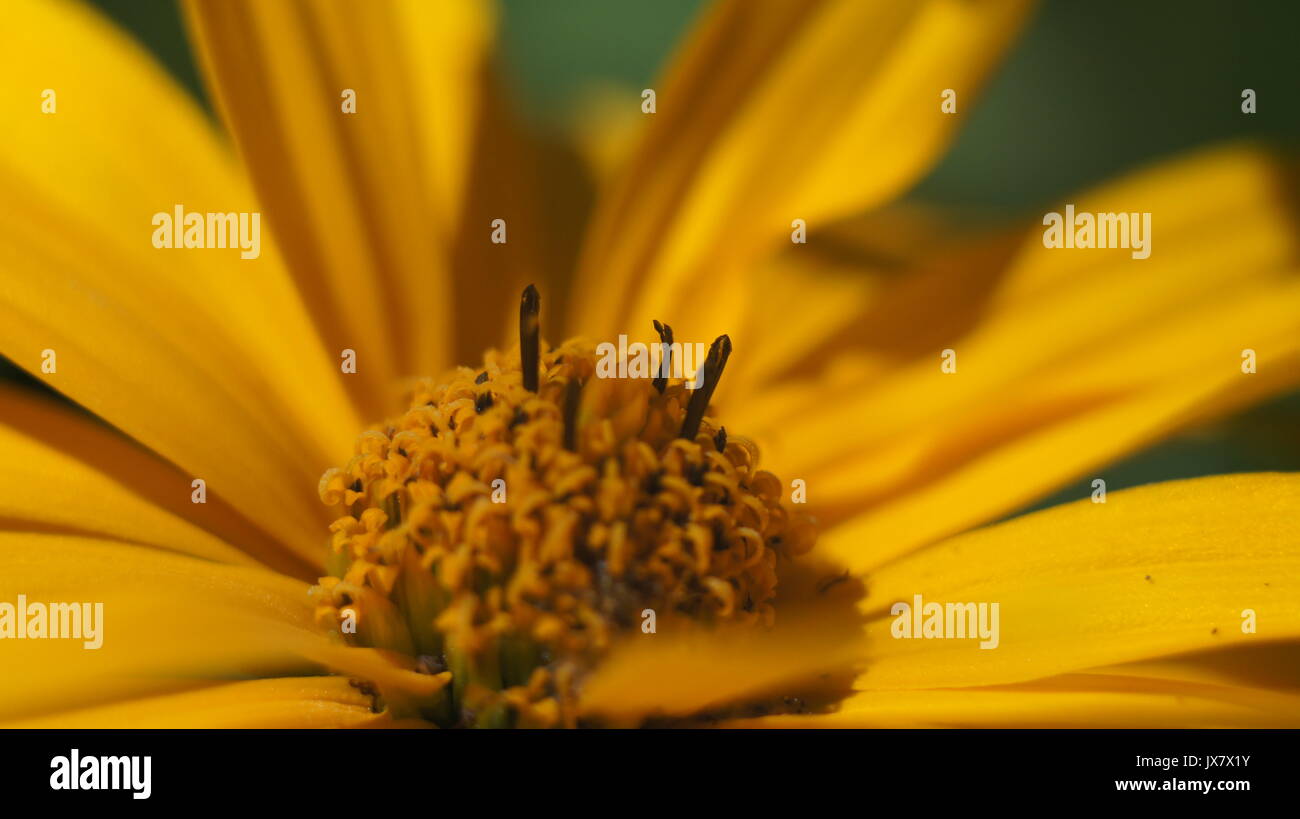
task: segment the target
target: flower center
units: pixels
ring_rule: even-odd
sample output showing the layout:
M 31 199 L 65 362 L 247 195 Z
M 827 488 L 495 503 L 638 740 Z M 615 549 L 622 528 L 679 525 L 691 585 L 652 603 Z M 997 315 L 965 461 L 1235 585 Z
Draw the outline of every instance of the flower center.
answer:
M 697 390 L 674 378 L 597 379 L 594 347 L 576 339 L 549 350 L 539 340 L 537 291 L 529 287 L 521 305 L 521 346 L 516 352 L 488 351 L 482 369 L 464 368 L 414 384 L 406 413 L 361 434 L 350 462 L 324 473 L 320 497 L 341 515 L 332 525 L 331 572 L 311 591 L 319 621 L 350 644 L 394 651 L 414 658 L 416 670 L 442 677 L 446 684 L 419 707 L 419 716 L 443 726 L 574 726 L 581 679 L 618 638 L 650 631 L 676 618 L 772 625 L 779 562 L 810 550 L 816 531 L 809 518 L 782 505 L 783 485 L 776 475 L 758 468 L 758 449 L 704 415 L 731 348 L 725 336 L 714 343 Z M 656 322 L 662 340 L 671 343 L 671 329 Z

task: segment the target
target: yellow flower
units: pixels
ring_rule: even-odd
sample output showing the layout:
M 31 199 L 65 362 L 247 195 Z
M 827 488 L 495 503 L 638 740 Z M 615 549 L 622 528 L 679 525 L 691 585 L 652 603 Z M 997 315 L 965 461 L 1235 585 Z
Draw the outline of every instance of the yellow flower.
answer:
M 0 105 L 10 112 L 0 153 L 0 352 L 106 423 L 7 388 L 0 394 L 0 601 L 103 602 L 103 647 L 69 640 L 2 639 L 0 718 L 7 725 L 360 726 L 428 723 L 639 724 L 647 719 L 720 721 L 723 725 L 1300 725 L 1300 694 L 1286 667 L 1300 638 L 1299 477 L 1277 474 L 1211 477 L 1113 493 L 968 532 L 1195 421 L 1230 412 L 1294 385 L 1300 372 L 1296 235 L 1273 161 L 1250 147 L 1228 146 L 1143 171 L 1074 200 L 1078 210 L 1152 212 L 1155 252 L 1135 262 L 1126 250 L 1047 251 L 1038 227 L 970 237 L 932 215 L 888 205 L 934 161 L 961 116 L 939 113 L 941 89 L 955 89 L 963 111 L 1025 16 L 1025 3 L 721 2 L 700 22 L 658 88 L 656 108 L 633 145 L 588 137 L 601 190 L 581 235 L 577 186 L 563 180 L 584 171 L 542 142 L 530 142 L 490 90 L 491 9 L 479 2 L 190 2 L 185 8 L 230 144 L 195 105 L 122 34 L 77 4 L 15 0 L 0 35 Z M 672 569 L 690 617 L 611 631 L 591 664 L 528 689 L 547 657 L 527 655 L 528 682 L 502 694 L 481 634 L 516 635 L 492 572 L 478 582 L 496 546 L 562 554 L 577 538 L 553 536 L 575 521 L 613 559 L 616 534 L 593 535 L 596 503 L 650 502 L 623 474 L 601 473 L 603 497 L 580 459 L 633 440 L 678 484 L 683 528 L 706 520 L 700 506 L 741 499 L 764 527 L 712 509 L 724 546 L 719 561 L 740 555 L 764 570 L 719 578 L 707 551 Z M 537 280 L 548 340 L 646 335 L 661 318 L 682 341 L 728 336 L 735 345 L 699 437 L 686 421 L 691 393 L 586 381 L 589 346 L 543 348 L 541 386 L 506 330 L 523 284 Z M 456 418 L 461 440 L 509 440 L 513 463 L 566 465 L 537 479 L 539 504 L 479 545 L 436 541 L 436 532 L 461 531 L 457 498 L 483 497 L 482 473 L 462 466 L 437 480 L 403 471 L 423 468 Z M 232 251 L 154 250 L 149 216 L 182 205 L 189 212 L 262 212 L 268 229 L 256 259 Z M 1002 626 L 995 649 L 969 639 L 899 639 L 896 603 L 998 604 Z M 539 599 L 595 631 L 620 624 L 553 591 L 596 588 L 548 576 Z M 823 532 L 807 557 L 786 488 L 801 480 Z M 528 635 L 553 648 L 574 628 L 529 612 Z M 537 413 L 533 438 L 505 433 L 507 407 Z M 464 639 L 442 657 L 422 654 L 421 639 Z M 438 582 L 479 597 L 437 602 Z M 807 245 L 789 244 L 796 219 L 811 226 Z M 360 613 L 363 632 L 344 639 L 343 619 Z M 1241 370 L 1241 351 L 1258 353 L 1258 372 Z M 489 241 L 494 219 L 509 230 L 505 244 Z M 655 543 L 682 558 L 685 538 Z M 342 112 L 344 89 L 355 91 L 356 114 Z M 940 369 L 941 351 L 957 355 L 956 372 Z

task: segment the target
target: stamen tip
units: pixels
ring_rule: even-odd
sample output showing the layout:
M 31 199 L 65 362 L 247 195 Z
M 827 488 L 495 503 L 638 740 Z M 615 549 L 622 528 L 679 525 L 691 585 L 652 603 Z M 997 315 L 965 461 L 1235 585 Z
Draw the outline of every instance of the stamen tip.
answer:
M 519 319 L 520 329 L 520 355 L 524 386 L 528 391 L 538 392 L 540 344 L 540 296 L 534 284 L 529 284 L 524 290 L 521 296 L 520 315 Z

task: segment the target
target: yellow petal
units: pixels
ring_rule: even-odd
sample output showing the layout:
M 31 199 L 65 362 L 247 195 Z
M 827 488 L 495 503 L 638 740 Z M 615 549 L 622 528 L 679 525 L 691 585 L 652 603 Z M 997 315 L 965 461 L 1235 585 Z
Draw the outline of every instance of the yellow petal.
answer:
M 437 100 L 436 104 L 411 104 L 411 114 L 417 118 L 429 156 L 425 170 L 428 185 L 435 198 L 444 236 L 458 231 L 470 181 L 476 134 L 484 115 L 484 66 L 492 48 L 497 21 L 496 6 L 484 0 L 447 0 L 434 4 L 418 0 L 396 0 L 394 10 L 402 54 L 410 62 L 405 77 L 413 100 Z
M 456 360 L 461 363 L 479 362 L 486 348 L 508 346 L 518 343 L 518 302 L 524 286 L 534 283 L 542 294 L 542 325 L 544 337 L 554 341 L 563 339 L 563 290 L 570 282 L 582 218 L 589 191 L 580 168 L 563 146 L 530 131 L 496 91 L 499 84 L 494 73 L 488 72 L 482 80 L 481 120 L 477 123 L 473 157 L 465 172 L 473 179 L 462 202 L 460 228 L 451 251 L 453 269 L 464 272 L 453 280 L 455 315 L 460 318 L 455 338 Z M 507 241 L 499 244 L 491 241 L 499 225 Z
M 129 700 L 91 708 L 79 708 L 32 719 L 22 719 L 4 724 L 5 728 L 68 729 L 248 728 L 343 728 L 376 727 L 394 724 L 387 715 L 372 713 L 372 699 L 342 677 L 291 677 L 245 681 L 200 687 L 192 691 Z
M 864 326 L 950 328 L 920 352 L 890 340 L 899 333 L 860 334 L 845 352 L 822 346 L 831 362 L 825 371 L 765 398 L 761 391 L 729 408 L 728 421 L 753 434 L 784 474 L 809 480 L 809 498 L 828 521 L 860 516 L 835 539 L 858 551 L 859 566 L 869 565 L 1007 512 L 1185 426 L 1265 398 L 1294 384 L 1300 370 L 1289 363 L 1297 348 L 1300 253 L 1278 166 L 1256 150 L 1234 147 L 1199 153 L 1080 198 L 1078 208 L 1102 211 L 1149 207 L 1153 214 L 1154 253 L 1146 260 L 1131 259 L 1127 250 L 1045 250 L 1036 229 L 1002 279 L 961 300 L 944 299 L 944 289 L 966 294 L 953 270 L 884 292 L 859 321 Z M 1242 351 L 1254 350 L 1262 363 L 1254 375 L 1241 372 Z M 939 354 L 944 347 L 955 351 L 957 372 L 942 373 Z M 953 316 L 952 304 L 979 305 L 969 317 Z M 1188 196 L 1187 189 L 1202 183 L 1214 196 Z M 1049 277 L 1054 264 L 1068 273 Z
M 1105 479 L 1105 465 L 1126 453 L 1137 451 L 1199 421 L 1233 412 L 1290 386 L 1300 368 L 1300 338 L 1287 331 L 1253 336 L 1265 340 L 1271 355 L 1268 372 L 1247 377 L 1237 369 L 1237 360 L 1225 354 L 1216 364 L 1118 400 L 1051 416 L 1039 404 L 1008 401 L 999 406 L 1003 418 L 980 412 L 960 425 L 985 452 L 973 445 L 963 448 L 942 430 L 940 442 L 921 441 L 915 451 L 901 446 L 888 455 L 896 461 L 877 460 L 877 481 L 905 469 L 917 477 L 896 487 L 898 497 L 833 527 L 819 546 L 827 555 L 861 572 L 884 563 L 917 547 L 1006 514 L 1079 476 L 1090 474 Z M 1260 317 L 1288 320 L 1300 306 L 1295 289 L 1283 299 L 1259 298 Z M 824 473 L 808 483 L 829 493 L 853 494 L 850 471 Z
M 948 689 L 862 692 L 843 701 L 835 712 L 824 714 L 786 715 L 725 722 L 720 727 L 799 728 L 877 728 L 932 727 L 1210 728 L 1233 727 L 1271 728 L 1300 726 L 1300 695 L 1243 687 L 1203 685 L 1122 676 L 1078 674 L 1016 685 Z
M 608 81 L 597 81 L 579 89 L 564 127 L 569 140 L 575 145 L 590 174 L 602 182 L 611 179 L 629 159 L 641 130 L 643 116 L 639 108 L 628 103 L 638 98 L 641 90 Z
M 1146 660 L 1090 670 L 1088 673 L 1146 677 L 1206 684 L 1266 688 L 1281 691 L 1300 692 L 1300 642 L 1271 642 L 1252 644 L 1248 643 L 1153 660 Z
M 816 234 L 807 245 L 797 245 L 752 271 L 743 323 L 728 331 L 738 352 L 727 367 L 726 388 L 719 391 L 719 405 L 725 418 L 734 410 L 753 419 L 778 415 L 784 420 L 795 417 L 804 404 L 792 396 L 807 393 L 806 379 L 814 373 L 831 380 L 842 375 L 848 387 L 859 390 L 917 356 L 930 357 L 951 338 L 970 329 L 979 318 L 980 306 L 1005 272 L 1007 263 L 1023 242 L 1024 229 L 983 231 L 952 214 L 914 205 L 896 205 L 835 224 Z M 756 395 L 763 405 L 757 411 L 748 407 Z M 821 372 L 826 361 L 835 361 L 830 373 Z
M 1107 355 L 1126 356 L 1128 347 L 1105 342 L 1118 335 L 1150 334 L 1194 311 L 1216 306 L 1226 297 L 1245 297 L 1262 285 L 1293 282 L 1300 251 L 1297 247 L 1294 212 L 1277 181 L 1283 167 L 1250 148 L 1232 147 L 1206 151 L 1156 167 L 1076 199 L 1079 209 L 1105 212 L 1142 207 L 1151 211 L 1156 247 L 1148 260 L 1132 259 L 1128 250 L 1050 250 L 1043 247 L 1038 229 L 1029 229 L 1022 251 L 988 292 L 955 304 L 924 299 L 887 304 L 913 325 L 927 326 L 958 305 L 972 301 L 983 306 L 981 320 L 967 332 L 949 337 L 948 343 L 957 353 L 958 375 L 970 373 L 979 378 L 939 378 L 939 349 L 929 349 L 922 360 L 911 360 L 889 379 L 867 386 L 873 389 L 828 405 L 814 421 L 868 420 L 857 437 L 867 441 L 887 438 L 922 419 L 927 421 L 966 402 L 982 401 L 1031 376 L 1057 375 L 1064 378 L 1086 365 L 1115 370 L 1094 362 Z M 1153 374 L 1146 359 L 1117 371 L 1130 380 L 1148 381 L 1179 363 L 1168 355 L 1163 367 Z M 812 449 L 809 460 L 842 451 L 842 447 L 809 435 L 809 441 L 790 441 L 790 450 Z M 1188 195 L 1189 186 L 1216 191 L 1213 197 Z M 945 283 L 950 289 L 959 286 L 956 273 Z
M 47 399 L 15 389 L 0 389 L 0 529 L 23 530 L 46 527 L 71 533 L 92 534 L 174 550 L 202 558 L 254 566 L 254 558 L 273 568 L 302 573 L 308 568 L 213 495 L 203 504 L 191 503 L 191 480 L 183 473 L 107 427 Z
M 1181 481 L 1110 493 L 1105 504 L 1083 500 L 970 533 L 908 555 L 868 575 L 867 671 L 855 684 L 863 689 L 902 689 L 1014 683 L 1084 669 L 1173 655 L 1196 650 L 1295 639 L 1300 636 L 1300 523 L 1295 513 L 1300 497 L 1300 475 L 1246 474 Z M 892 607 L 900 601 L 912 605 L 917 594 L 925 604 L 985 603 L 998 605 L 999 631 L 997 648 L 981 649 L 979 640 L 894 638 Z M 1246 610 L 1255 612 L 1257 633 L 1243 632 Z
M 446 262 L 457 275 L 450 277 L 448 316 L 456 330 L 449 338 L 450 358 L 426 361 L 425 368 L 446 362 L 472 364 L 479 361 L 486 348 L 516 342 L 518 298 L 525 284 L 535 283 L 547 299 L 543 309 L 547 336 L 558 341 L 559 270 L 567 280 L 571 272 L 574 238 L 569 237 L 583 224 L 573 199 L 586 193 L 578 169 L 557 160 L 513 112 L 490 59 L 497 22 L 497 6 L 484 0 L 429 3 L 422 0 L 399 0 L 395 7 L 414 100 L 437 101 L 411 106 L 427 150 L 426 185 L 436 199 Z M 507 242 L 495 245 L 491 240 L 496 220 L 504 221 Z M 554 179 L 543 198 L 541 176 Z
M 703 629 L 659 615 L 655 634 L 635 633 L 614 648 L 584 683 L 579 697 L 583 712 L 619 724 L 634 724 L 648 716 L 681 716 L 750 699 L 807 693 L 810 686 L 848 687 L 855 664 L 861 658 L 861 622 L 853 607 L 861 588 L 852 582 L 833 582 L 843 576 L 839 567 L 802 561 L 783 568 L 774 626 Z
M 101 647 L 89 648 L 86 631 L 80 639 L 0 639 L 0 719 L 36 716 L 54 711 L 187 688 L 201 681 L 317 671 L 319 666 L 303 658 L 326 642 L 314 629 L 306 585 L 261 569 L 225 565 L 144 547 L 68 535 L 0 532 L 0 602 L 16 608 L 22 594 L 27 605 L 64 603 L 102 604 L 102 617 L 92 620 Z
M 451 337 L 449 287 L 441 242 L 448 225 L 437 217 L 438 199 L 464 184 L 461 179 L 448 180 L 441 192 L 429 189 L 431 173 L 453 163 L 464 136 L 426 133 L 433 117 L 418 112 L 442 103 L 417 97 L 430 83 L 412 80 L 417 71 L 433 72 L 441 82 L 453 83 L 470 69 L 463 47 L 418 52 L 429 44 L 416 29 L 463 24 L 471 41 L 482 40 L 481 24 L 458 3 L 445 18 L 428 4 L 321 2 L 213 2 L 193 0 L 185 5 L 191 32 L 221 113 L 252 173 L 260 197 L 296 279 L 331 350 L 355 349 L 359 366 L 350 383 L 360 402 L 374 413 L 384 410 L 394 376 L 434 371 L 447 363 Z M 451 97 L 449 117 L 462 115 L 467 104 L 462 93 Z M 346 89 L 355 92 L 355 114 L 343 112 Z M 440 36 L 455 42 L 458 30 Z M 428 156 L 426 139 L 438 147 Z
M 321 518 L 312 488 L 323 467 L 344 455 L 358 425 L 343 392 L 334 358 L 326 355 L 270 239 L 264 233 L 260 258 L 241 261 L 238 249 L 162 250 L 152 247 L 152 216 L 180 205 L 190 212 L 237 212 L 258 210 L 233 159 L 219 144 L 201 110 L 131 40 L 81 4 L 17 1 L 6 6 L 7 24 L 0 32 L 0 71 L 12 80 L 0 86 L 0 104 L 14 113 L 0 139 L 0 303 L 0 352 L 194 475 L 305 554 L 315 549 L 313 533 Z M 56 113 L 41 113 L 39 92 L 47 87 L 58 95 Z
M 632 160 L 599 207 L 584 257 L 573 316 L 577 325 L 603 337 L 662 317 L 693 336 L 729 330 L 717 309 L 735 304 L 736 278 L 754 254 L 787 236 L 796 217 L 814 226 L 850 212 L 874 206 L 899 193 L 936 158 L 961 116 L 940 113 L 940 93 L 947 87 L 958 91 L 958 113 L 969 110 L 980 84 L 1022 22 L 1026 2 L 948 2 L 899 3 L 835 0 L 806 4 L 734 2 L 720 2 L 698 26 L 664 81 L 657 84 L 656 111 Z

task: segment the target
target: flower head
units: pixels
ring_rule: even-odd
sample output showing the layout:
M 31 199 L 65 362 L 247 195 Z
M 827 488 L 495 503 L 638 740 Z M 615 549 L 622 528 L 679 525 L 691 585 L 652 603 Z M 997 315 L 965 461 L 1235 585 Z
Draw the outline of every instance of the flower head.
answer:
M 1154 215 L 1149 258 L 1104 249 L 1087 256 L 1044 248 L 1036 224 L 972 236 L 941 215 L 890 204 L 937 156 L 962 117 L 941 112 L 932 92 L 951 85 L 971 98 L 1026 15 L 1025 2 L 720 2 L 702 18 L 658 88 L 659 107 L 633 143 L 604 144 L 583 173 L 509 117 L 487 61 L 493 14 L 486 3 L 188 1 L 187 20 L 229 141 L 129 40 L 80 5 L 12 0 L 0 45 L 0 105 L 19 114 L 0 141 L 0 352 L 87 412 L 17 389 L 0 395 L 0 604 L 19 595 L 104 603 L 105 641 L 91 656 L 50 640 L 1 640 L 0 720 L 23 725 L 640 725 L 658 720 L 736 724 L 1271 724 L 1300 714 L 1294 689 L 1268 677 L 1300 638 L 1295 475 L 1222 476 L 1139 488 L 977 528 L 1194 421 L 1223 415 L 1300 382 L 1300 251 L 1279 164 L 1252 146 L 1227 146 L 1157 166 L 1076 200 L 1098 214 L 1132 202 Z M 263 213 L 256 257 L 151 248 L 148 216 L 178 203 L 195 212 Z M 713 340 L 698 382 L 669 373 L 625 380 L 600 378 L 597 346 L 622 333 Z M 998 613 L 1006 631 L 986 640 L 928 639 L 926 601 Z M 549 173 L 599 183 L 590 214 L 565 185 L 536 192 Z M 903 635 L 896 607 L 915 600 L 921 639 Z M 58 113 L 31 106 L 29 88 L 56 87 Z M 557 306 L 543 327 L 539 303 L 533 279 Z M 785 242 L 795 220 L 811 227 L 807 244 Z M 1261 640 L 1238 625 L 1245 609 L 1259 616 Z M 1258 352 L 1259 372 L 1240 369 L 1243 349 Z

